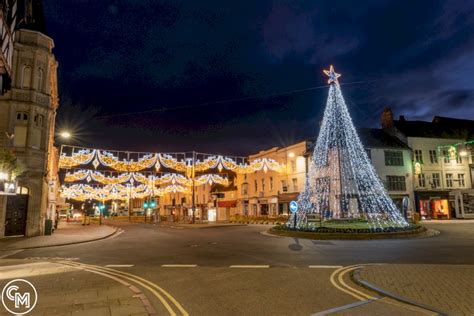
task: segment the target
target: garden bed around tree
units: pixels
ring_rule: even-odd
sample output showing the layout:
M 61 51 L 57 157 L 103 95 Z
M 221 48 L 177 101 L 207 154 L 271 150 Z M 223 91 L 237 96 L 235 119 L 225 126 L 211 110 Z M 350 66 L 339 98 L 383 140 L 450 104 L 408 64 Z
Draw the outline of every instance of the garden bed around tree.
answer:
M 293 229 L 285 225 L 278 225 L 270 229 L 268 233 L 280 236 L 293 237 L 312 239 L 377 239 L 392 238 L 415 237 L 426 235 L 427 231 L 425 227 L 415 224 L 411 224 L 405 227 L 398 227 L 394 226 L 389 223 L 381 223 L 375 228 L 366 221 L 360 220 L 331 220 L 320 223 L 316 223 L 297 229 Z

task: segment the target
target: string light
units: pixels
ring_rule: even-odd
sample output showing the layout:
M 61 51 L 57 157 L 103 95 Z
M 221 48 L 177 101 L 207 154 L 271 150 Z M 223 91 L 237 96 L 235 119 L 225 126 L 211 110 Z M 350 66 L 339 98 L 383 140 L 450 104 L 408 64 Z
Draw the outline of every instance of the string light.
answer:
M 366 220 L 370 228 L 399 227 L 407 227 L 407 223 L 388 194 L 370 161 L 356 131 L 344 100 L 338 80 L 339 76 L 331 65 L 329 70 L 324 71 L 329 77 L 329 93 L 322 123 L 313 154 L 312 160 L 309 165 L 309 170 L 304 191 L 299 195 L 298 202 L 300 211 L 296 213 L 297 219 L 297 228 L 307 227 L 307 214 L 318 214 L 324 219 L 361 219 Z M 294 222 L 291 218 L 288 224 L 291 228 Z
M 275 160 L 267 158 L 256 159 L 247 163 L 239 163 L 230 157 L 220 156 L 209 156 L 205 159 L 201 160 L 185 159 L 178 159 L 169 154 L 156 154 L 148 153 L 144 154 L 135 161 L 132 159 L 125 159 L 121 160 L 111 152 L 95 149 L 81 149 L 68 155 L 62 153 L 59 160 L 59 167 L 65 169 L 76 167 L 80 165 L 87 165 L 91 163 L 95 169 L 100 165 L 122 172 L 136 172 L 147 169 L 153 168 L 158 171 L 162 166 L 166 168 L 186 173 L 188 176 L 192 174 L 192 169 L 195 172 L 203 172 L 208 170 L 217 168 L 220 172 L 224 169 L 242 174 L 247 174 L 262 170 L 265 172 L 270 171 L 282 172 L 285 168 Z M 122 153 L 128 154 L 126 151 Z

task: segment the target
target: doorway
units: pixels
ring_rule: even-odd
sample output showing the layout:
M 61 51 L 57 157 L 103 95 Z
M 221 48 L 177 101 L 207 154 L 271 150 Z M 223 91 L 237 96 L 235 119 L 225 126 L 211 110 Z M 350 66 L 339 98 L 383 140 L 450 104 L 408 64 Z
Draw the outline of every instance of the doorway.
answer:
M 5 224 L 5 236 L 25 235 L 26 229 L 26 223 L 28 204 L 28 194 L 18 194 L 16 195 L 8 196 L 7 199 L 6 215 Z

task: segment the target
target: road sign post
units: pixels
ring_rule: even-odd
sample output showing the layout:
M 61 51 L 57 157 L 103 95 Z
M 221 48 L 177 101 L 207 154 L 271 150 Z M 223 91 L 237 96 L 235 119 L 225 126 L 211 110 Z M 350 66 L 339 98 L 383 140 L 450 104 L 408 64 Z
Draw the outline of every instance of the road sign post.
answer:
M 297 217 L 296 213 L 298 209 L 298 203 L 295 201 L 291 201 L 289 205 L 289 208 L 292 213 L 293 213 L 294 219 L 294 229 L 296 229 L 297 223 Z

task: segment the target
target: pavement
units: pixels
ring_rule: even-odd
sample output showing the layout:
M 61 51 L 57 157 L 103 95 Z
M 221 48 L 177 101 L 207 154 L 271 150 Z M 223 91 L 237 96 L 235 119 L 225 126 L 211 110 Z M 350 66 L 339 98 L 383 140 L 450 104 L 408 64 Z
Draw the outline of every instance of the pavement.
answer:
M 57 263 L 43 262 L 24 263 L 17 260 L 6 260 L 0 263 L 0 288 L 4 287 L 8 282 L 19 277 L 26 279 L 34 285 L 38 294 L 38 302 L 29 315 L 42 315 L 46 316 L 61 315 L 88 315 L 92 316 L 129 315 L 155 315 L 157 311 L 150 307 L 142 292 L 128 284 L 124 284 L 106 275 L 101 275 L 87 271 L 78 269 Z M 5 310 L 0 309 L 0 315 L 12 315 Z
M 350 277 L 357 271 L 364 280 L 399 296 L 404 296 L 423 304 L 433 306 L 451 315 L 472 315 L 472 282 L 469 276 L 474 265 L 474 222 L 448 224 L 435 222 L 426 224 L 428 228 L 440 231 L 440 235 L 428 238 L 410 238 L 383 240 L 312 240 L 284 237 L 271 237 L 260 234 L 268 227 L 258 226 L 233 226 L 208 229 L 177 229 L 140 223 L 113 222 L 123 233 L 95 242 L 65 246 L 21 250 L 1 260 L 0 264 L 15 259 L 15 265 L 37 263 L 66 266 L 78 270 L 42 275 L 45 279 L 68 277 L 68 273 L 95 274 L 96 283 L 77 284 L 71 279 L 67 279 L 78 293 L 99 289 L 102 277 L 115 277 L 120 282 L 127 282 L 141 291 L 148 304 L 141 303 L 142 308 L 153 307 L 157 314 L 196 315 L 435 315 L 432 310 L 405 303 L 361 286 Z M 40 299 L 48 299 L 51 294 L 45 289 L 38 291 Z M 97 301 L 100 292 L 95 292 L 84 295 L 86 301 L 89 294 Z M 87 310 L 78 310 L 77 315 L 87 315 Z M 107 312 L 112 313 L 111 305 L 101 300 L 109 308 Z M 126 291 L 130 292 L 130 287 L 122 284 Z M 24 275 L 19 268 L 17 276 Z M 29 280 L 36 277 L 25 274 Z
M 47 247 L 74 244 L 98 240 L 108 237 L 117 232 L 115 227 L 104 225 L 92 224 L 83 226 L 77 223 L 72 223 L 60 222 L 57 230 L 55 230 L 53 234 L 48 236 L 22 237 L 8 237 L 0 239 L 0 251 L 24 249 L 43 247 Z
M 405 264 L 392 264 L 388 265 L 379 265 L 367 266 L 360 270 L 359 278 L 373 285 L 402 299 L 406 299 L 420 305 L 427 305 L 439 311 L 452 315 L 474 315 L 474 265 L 447 265 Z

